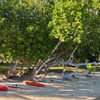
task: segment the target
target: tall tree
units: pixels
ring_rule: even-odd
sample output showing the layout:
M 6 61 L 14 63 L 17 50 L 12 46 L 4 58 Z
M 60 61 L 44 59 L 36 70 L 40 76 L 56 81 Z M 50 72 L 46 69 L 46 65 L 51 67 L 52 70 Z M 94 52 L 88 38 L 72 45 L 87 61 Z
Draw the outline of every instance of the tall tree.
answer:
M 91 51 L 91 55 L 94 54 L 96 54 L 97 51 L 99 56 L 100 52 L 100 44 L 99 46 L 100 38 L 100 22 L 100 13 L 99 15 L 100 9 L 100 1 L 98 0 L 58 0 L 60 1 L 56 2 L 55 7 L 53 11 L 53 14 L 52 21 L 49 22 L 49 27 L 51 28 L 51 32 L 50 36 L 58 39 L 62 41 L 66 42 L 66 43 L 69 47 L 70 48 L 76 47 L 72 45 L 79 44 L 80 44 L 77 55 L 81 57 L 83 57 L 83 59 L 87 58 L 86 54 L 87 56 Z M 88 48 L 89 52 L 87 52 L 87 50 Z
M 63 58 L 65 60 L 72 61 L 73 55 L 77 48 L 77 52 L 75 56 L 76 58 L 80 58 L 81 57 L 83 62 L 85 59 L 89 59 L 88 55 L 92 56 L 96 54 L 100 55 L 100 34 L 100 22 L 100 1 L 98 0 L 2 0 L 2 2 L 0 2 L 0 50 L 5 58 L 9 59 L 18 63 L 21 61 L 26 61 L 26 63 L 37 65 L 32 69 L 35 69 L 33 73 L 33 79 L 43 68 L 47 69 L 52 65 L 56 65 L 59 63 L 57 59 Z M 17 64 L 16 64 L 11 68 L 10 73 L 13 72 Z

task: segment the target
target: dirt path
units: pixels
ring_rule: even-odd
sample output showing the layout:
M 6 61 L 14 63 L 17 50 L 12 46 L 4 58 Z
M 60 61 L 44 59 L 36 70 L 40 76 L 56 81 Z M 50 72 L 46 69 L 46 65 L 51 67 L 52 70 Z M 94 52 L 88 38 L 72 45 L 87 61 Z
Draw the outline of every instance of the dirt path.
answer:
M 0 92 L 0 100 L 56 100 L 54 99 L 59 100 L 94 100 L 99 97 L 100 97 L 100 79 L 96 79 L 95 86 L 94 84 L 94 80 L 86 80 L 82 81 L 84 80 L 76 81 L 77 80 L 71 81 L 65 81 L 62 83 L 56 83 L 58 82 L 52 83 L 54 82 L 50 83 L 45 83 L 46 85 L 46 87 L 38 87 L 30 86 L 26 85 L 20 81 L 21 82 L 15 81 L 11 81 L 13 82 L 9 81 L 11 80 L 1 81 L 1 84 L 16 84 L 21 88 L 15 89 L 8 88 L 10 89 L 6 92 Z M 98 73 L 98 77 L 100 77 L 99 74 Z M 99 100 L 100 100 L 100 99 L 96 99 Z

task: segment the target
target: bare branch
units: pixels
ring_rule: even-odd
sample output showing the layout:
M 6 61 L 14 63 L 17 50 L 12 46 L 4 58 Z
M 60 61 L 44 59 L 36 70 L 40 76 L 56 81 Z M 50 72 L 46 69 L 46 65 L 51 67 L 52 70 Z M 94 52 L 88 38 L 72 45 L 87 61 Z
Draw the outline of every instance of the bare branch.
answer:
M 12 74 L 16 67 L 22 59 L 23 57 L 22 55 L 13 66 L 12 65 L 9 71 L 8 71 L 6 75 L 8 76 L 6 77 L 10 77 L 11 73 Z
M 43 65 L 39 66 L 39 68 L 37 68 L 37 70 L 33 73 L 33 77 L 35 77 L 46 64 L 47 63 L 51 60 L 55 58 L 53 57 L 54 58 L 50 58 L 53 53 L 55 52 L 58 47 L 62 42 L 60 40 L 57 45 L 56 45 L 52 51 L 50 57 L 49 55 L 46 61 L 43 61 L 45 62 L 41 64 Z
M 73 59 L 72 60 L 73 56 L 73 55 L 77 49 L 79 45 L 80 44 L 78 44 L 73 51 L 70 56 L 68 60 L 68 62 L 72 63 Z
M 37 71 L 38 69 L 42 63 L 42 61 L 40 60 L 38 65 L 36 67 L 32 74 L 32 78 L 34 81 L 37 73 Z
M 85 65 L 85 66 L 89 63 L 90 63 L 90 64 L 95 66 L 96 65 L 100 65 L 100 62 L 91 62 L 81 63 L 76 64 L 67 62 L 63 62 L 59 60 L 58 61 L 59 64 L 63 64 L 66 65 L 64 64 L 75 67 L 77 66 L 81 66 Z
M 46 70 L 48 70 L 52 67 L 57 65 L 59 63 L 57 62 L 56 62 L 52 64 L 47 67 Z
M 22 63 L 24 64 L 22 64 L 20 69 L 17 75 L 17 76 L 21 77 L 23 74 L 23 72 L 22 72 L 25 65 L 25 62 Z
M 68 52 L 68 49 L 66 49 L 60 53 L 56 56 L 56 60 L 57 59 L 62 55 Z
M 60 40 L 58 43 L 53 50 L 52 49 L 51 55 L 55 52 L 58 47 L 62 42 Z

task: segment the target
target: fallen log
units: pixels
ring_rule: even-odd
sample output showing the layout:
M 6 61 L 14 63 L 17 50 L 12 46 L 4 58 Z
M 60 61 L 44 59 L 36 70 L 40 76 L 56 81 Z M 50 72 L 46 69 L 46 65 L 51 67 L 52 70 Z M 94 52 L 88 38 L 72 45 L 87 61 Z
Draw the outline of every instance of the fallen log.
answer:
M 76 64 L 74 63 L 66 62 L 58 60 L 57 60 L 59 64 L 64 65 L 62 64 L 74 67 L 81 66 L 79 67 L 84 66 L 85 66 L 89 63 L 93 66 L 97 66 L 100 65 L 100 62 L 91 62 L 81 63 Z

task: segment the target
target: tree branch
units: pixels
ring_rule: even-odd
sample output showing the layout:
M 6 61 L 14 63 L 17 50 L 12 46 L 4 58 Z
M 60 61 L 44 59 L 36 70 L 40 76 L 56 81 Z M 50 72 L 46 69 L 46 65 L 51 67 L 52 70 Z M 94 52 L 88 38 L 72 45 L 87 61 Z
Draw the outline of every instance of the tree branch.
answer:
M 11 69 L 7 72 L 6 76 L 9 77 L 10 77 L 11 73 L 12 74 L 16 67 L 22 59 L 24 57 L 22 56 L 21 56 L 14 65 L 9 68 Z
M 51 52 L 51 55 L 49 56 L 48 56 L 47 60 L 43 61 L 45 62 L 41 64 L 43 65 L 39 66 L 39 68 L 37 69 L 38 70 L 33 73 L 34 74 L 33 77 L 35 77 L 45 65 L 45 64 L 51 60 L 53 59 L 51 58 L 50 58 L 52 54 L 55 52 L 58 47 L 62 42 L 60 40 Z
M 60 40 L 58 43 L 52 51 L 51 54 L 52 55 L 56 50 L 62 42 Z
M 92 62 L 80 63 L 76 64 L 67 62 L 63 62 L 59 60 L 58 61 L 59 64 L 64 64 L 65 66 L 65 64 L 73 67 L 80 66 L 86 65 L 85 66 L 89 63 L 94 66 L 96 65 L 100 65 L 100 62 Z
M 78 44 L 73 51 L 70 56 L 68 60 L 68 62 L 71 62 L 72 64 L 73 59 L 73 55 L 77 49 L 79 45 L 80 44 Z

